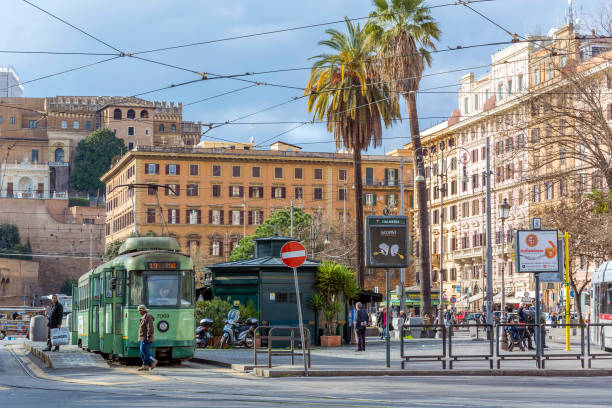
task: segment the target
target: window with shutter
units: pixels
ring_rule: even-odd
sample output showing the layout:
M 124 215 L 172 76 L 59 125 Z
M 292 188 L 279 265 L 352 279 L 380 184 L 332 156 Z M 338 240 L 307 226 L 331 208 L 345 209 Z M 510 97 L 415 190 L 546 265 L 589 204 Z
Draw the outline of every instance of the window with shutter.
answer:
M 281 190 L 282 198 L 286 198 L 286 187 L 281 187 Z
M 303 169 L 301 168 L 295 168 L 294 171 L 294 178 L 297 179 L 302 179 L 303 177 Z
M 216 184 L 212 186 L 212 196 L 215 197 L 221 197 L 221 185 Z
M 223 225 L 224 223 L 224 211 L 222 210 L 218 211 L 220 212 L 220 224 Z
M 190 175 L 195 176 L 199 175 L 199 165 L 195 164 L 190 164 Z
M 248 211 L 248 225 L 253 225 L 253 211 Z
M 323 177 L 323 170 L 319 168 L 315 169 L 314 170 L 314 179 L 321 180 Z
M 240 177 L 241 175 L 241 167 L 239 166 L 232 166 L 232 177 Z
M 252 167 L 252 176 L 253 178 L 257 178 L 261 177 L 261 167 Z

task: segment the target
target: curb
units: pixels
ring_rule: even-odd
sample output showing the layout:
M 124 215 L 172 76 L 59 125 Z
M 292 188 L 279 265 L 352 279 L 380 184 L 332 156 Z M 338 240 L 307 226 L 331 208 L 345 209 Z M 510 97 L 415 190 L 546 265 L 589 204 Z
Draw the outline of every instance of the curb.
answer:
M 564 370 L 533 369 L 499 370 L 383 370 L 322 370 L 312 369 L 307 372 L 312 377 L 341 377 L 374 376 L 521 376 L 544 377 L 581 377 L 612 376 L 612 370 L 600 369 Z M 253 373 L 258 376 L 268 378 L 293 377 L 304 377 L 303 370 L 283 369 L 255 368 Z
M 51 361 L 50 357 L 46 353 L 41 350 L 37 348 L 32 346 L 27 340 L 23 344 L 23 348 L 43 362 L 48 368 L 54 368 Z
M 234 364 L 220 361 L 194 357 L 189 361 L 204 364 L 213 365 L 225 368 L 228 368 L 236 371 L 243 372 L 252 371 L 255 367 L 254 365 L 238 364 Z

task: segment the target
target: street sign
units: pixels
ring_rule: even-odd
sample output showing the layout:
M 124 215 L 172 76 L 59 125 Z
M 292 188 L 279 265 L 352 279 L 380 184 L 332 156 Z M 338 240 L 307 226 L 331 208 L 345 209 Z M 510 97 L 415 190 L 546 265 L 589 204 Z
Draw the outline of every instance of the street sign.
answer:
M 456 303 L 456 298 L 455 296 L 451 296 L 450 299 L 450 303 L 452 304 Z
M 280 253 L 282 262 L 287 266 L 294 268 L 298 267 L 302 265 L 306 259 L 306 250 L 304 246 L 300 243 L 296 241 L 290 241 L 283 245 Z
M 297 267 L 301 266 L 306 259 L 306 249 L 302 244 L 296 241 L 289 241 L 283 245 L 280 252 L 280 256 L 283 263 L 287 266 L 292 268 L 293 270 L 298 317 L 299 330 L 303 357 L 304 369 L 304 375 L 308 377 L 308 370 L 306 356 L 306 349 L 305 344 L 303 318 L 302 314 L 301 299 L 297 271 Z
M 549 272 L 559 272 L 558 239 L 558 234 L 557 230 L 519 230 L 515 232 L 515 243 L 516 269 L 518 273 L 526 272 L 530 273 Z
M 409 243 L 408 218 L 405 216 L 366 216 L 366 266 L 376 268 L 404 268 L 409 266 Z
M 548 272 L 540 273 L 540 281 L 544 283 L 550 283 L 565 282 L 565 268 L 563 260 L 564 252 L 564 243 L 563 239 L 558 239 L 557 250 L 558 248 L 559 264 L 559 268 L 558 272 Z

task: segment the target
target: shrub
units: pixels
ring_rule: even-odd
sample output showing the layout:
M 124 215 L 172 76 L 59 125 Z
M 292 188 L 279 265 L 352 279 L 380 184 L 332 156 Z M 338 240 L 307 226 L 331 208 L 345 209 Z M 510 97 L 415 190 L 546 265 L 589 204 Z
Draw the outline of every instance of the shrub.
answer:
M 69 198 L 69 204 L 68 202 L 69 207 L 74 207 L 79 206 L 88 207 L 90 206 L 90 202 L 88 198 Z

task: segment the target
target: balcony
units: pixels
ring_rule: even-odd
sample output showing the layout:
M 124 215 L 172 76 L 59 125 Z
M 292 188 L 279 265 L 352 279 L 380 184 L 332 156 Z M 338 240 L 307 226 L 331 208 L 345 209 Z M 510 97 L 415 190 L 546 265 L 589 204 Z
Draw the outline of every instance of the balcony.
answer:
M 452 257 L 453 255 L 453 260 L 461 262 L 469 263 L 473 261 L 482 257 L 483 247 L 476 247 L 474 248 L 462 249 L 458 249 L 453 252 Z

